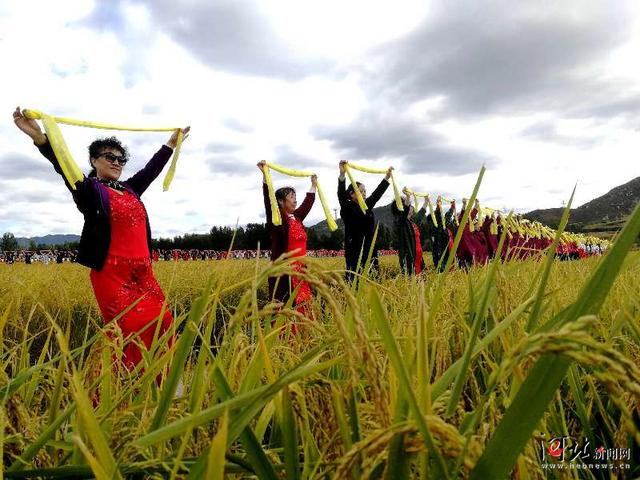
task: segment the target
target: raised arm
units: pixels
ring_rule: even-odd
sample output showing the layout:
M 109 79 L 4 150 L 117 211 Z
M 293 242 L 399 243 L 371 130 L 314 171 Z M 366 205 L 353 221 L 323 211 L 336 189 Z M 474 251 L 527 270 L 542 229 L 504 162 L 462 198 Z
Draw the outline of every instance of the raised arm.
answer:
M 409 215 L 411 204 L 411 195 L 408 190 L 406 186 L 403 189 L 404 196 L 402 198 L 403 205 L 404 207 L 402 212 L 400 212 L 402 219 L 406 221 Z
M 294 212 L 294 216 L 301 221 L 303 221 L 309 213 L 314 203 L 315 199 L 315 192 L 317 184 L 317 178 L 315 174 L 311 178 L 311 186 L 310 191 L 306 194 L 305 199 L 300 206 Z
M 266 183 L 263 183 L 263 193 L 265 209 L 266 222 L 267 226 L 273 225 L 272 224 L 272 218 L 271 205 L 269 195 L 268 188 Z
M 347 162 L 345 160 L 341 160 L 339 164 L 340 175 L 338 181 L 338 189 L 337 193 L 339 202 L 341 208 L 344 209 L 348 208 L 348 197 L 346 191 L 346 185 L 345 172 L 346 174 L 345 166 Z
M 162 146 L 154 156 L 149 160 L 145 166 L 126 181 L 138 195 L 142 195 L 153 181 L 157 178 L 170 158 L 177 144 L 178 136 L 177 130 L 172 135 L 167 144 Z M 182 128 L 183 142 L 188 136 L 190 127 Z
M 49 141 L 45 135 L 45 143 L 42 145 L 36 145 L 41 154 L 50 161 L 53 166 L 55 171 L 62 177 L 66 186 L 70 191 L 74 197 L 74 199 L 79 199 L 84 194 L 86 177 L 81 181 L 76 182 L 74 190 L 63 173 L 62 169 Z
M 268 185 L 267 187 L 266 179 L 264 173 L 264 168 L 266 168 L 266 161 L 262 159 L 257 165 L 258 169 L 262 172 L 263 176 L 263 181 L 262 185 L 263 189 L 263 195 L 265 208 L 266 222 L 267 226 L 272 226 L 272 219 L 271 204 L 269 196 Z
M 371 209 L 375 206 L 385 192 L 388 187 L 389 187 L 390 179 L 393 169 L 393 167 L 389 167 L 385 176 L 385 177 L 374 191 L 365 201 L 368 208 Z
M 18 106 L 13 113 L 14 124 L 25 134 L 30 137 L 42 155 L 53 165 L 54 169 L 63 179 L 67 188 L 69 189 L 76 203 L 82 212 L 82 198 L 86 190 L 85 186 L 86 177 L 81 181 L 75 183 L 75 190 L 69 183 L 64 175 L 58 160 L 47 137 L 42 131 L 37 121 L 26 117 Z

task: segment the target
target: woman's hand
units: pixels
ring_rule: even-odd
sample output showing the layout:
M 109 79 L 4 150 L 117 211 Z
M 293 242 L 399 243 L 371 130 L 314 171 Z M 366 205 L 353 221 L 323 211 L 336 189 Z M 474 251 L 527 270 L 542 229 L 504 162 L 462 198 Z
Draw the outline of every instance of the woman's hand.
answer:
M 346 173 L 346 168 L 347 162 L 346 160 L 342 160 L 339 162 L 339 166 L 340 176 L 343 177 Z
M 266 160 L 261 160 L 261 161 L 257 163 L 257 166 L 260 171 L 264 174 L 265 173 L 265 169 L 267 164 Z
M 13 113 L 14 122 L 18 128 L 30 137 L 36 145 L 40 146 L 46 143 L 47 139 L 36 120 L 27 118 L 24 114 L 24 110 L 21 111 L 19 106 Z
M 311 187 L 314 192 L 317 188 L 317 174 L 316 176 L 315 174 L 310 177 L 311 179 Z
M 391 178 L 394 168 L 395 167 L 390 166 L 387 170 L 385 177 L 385 179 L 389 180 Z
M 174 131 L 174 132 L 170 138 L 166 145 L 173 149 L 175 149 L 177 145 L 178 137 L 178 132 L 181 131 L 183 136 L 182 139 L 183 143 L 187 138 L 190 130 L 190 126 L 188 126 L 184 128 L 183 129 Z
M 404 188 L 403 186 L 402 193 L 403 193 L 402 200 L 404 205 L 409 205 L 411 200 L 411 194 L 409 189 L 405 186 Z

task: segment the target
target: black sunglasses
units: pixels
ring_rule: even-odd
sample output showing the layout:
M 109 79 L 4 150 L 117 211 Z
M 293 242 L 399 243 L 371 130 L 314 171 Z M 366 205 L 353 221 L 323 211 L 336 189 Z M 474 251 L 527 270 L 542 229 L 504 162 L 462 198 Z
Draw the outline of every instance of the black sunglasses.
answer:
M 114 164 L 118 161 L 118 164 L 122 166 L 126 165 L 126 164 L 128 160 L 123 156 L 114 155 L 113 153 L 108 152 L 104 152 L 100 154 L 99 153 L 98 157 L 104 157 L 109 163 Z

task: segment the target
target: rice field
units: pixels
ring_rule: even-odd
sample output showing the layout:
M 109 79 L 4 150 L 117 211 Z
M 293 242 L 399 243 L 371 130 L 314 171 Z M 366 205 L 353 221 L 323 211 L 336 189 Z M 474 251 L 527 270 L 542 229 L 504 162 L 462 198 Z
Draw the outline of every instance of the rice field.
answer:
M 638 478 L 640 471 L 640 252 L 630 251 L 640 229 L 638 209 L 606 256 L 561 263 L 551 256 L 489 265 L 416 279 L 399 275 L 396 257 L 383 257 L 380 277 L 362 280 L 356 288 L 343 283 L 342 259 L 309 259 L 306 277 L 316 290 L 312 319 L 304 318 L 288 305 L 281 308 L 267 302 L 266 276 L 292 270 L 287 258 L 272 265 L 263 260 L 160 262 L 154 267 L 176 321 L 177 342 L 158 337 L 137 371 L 129 373 L 113 366 L 123 341 L 114 327 L 102 325 L 85 268 L 77 265 L 0 265 L 0 316 L 2 355 L 0 436 L 5 478 L 198 478 L 322 479 L 326 478 L 443 479 Z M 299 333 L 292 336 L 287 327 L 293 321 L 299 325 Z M 582 461 L 592 468 L 573 468 Z

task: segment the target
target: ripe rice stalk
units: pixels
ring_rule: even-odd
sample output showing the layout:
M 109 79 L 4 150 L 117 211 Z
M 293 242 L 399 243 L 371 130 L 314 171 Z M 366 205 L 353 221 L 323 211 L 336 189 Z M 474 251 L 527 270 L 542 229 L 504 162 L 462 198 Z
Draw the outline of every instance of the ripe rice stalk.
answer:
M 260 480 L 275 480 L 277 476 L 272 464 L 259 442 L 251 427 L 247 425 L 238 436 L 239 440 L 243 446 L 248 460 Z M 215 367 L 214 370 L 213 380 L 223 401 L 233 398 L 233 393 L 222 371 L 219 367 Z M 235 431 L 228 436 L 227 446 L 233 441 L 236 434 Z
M 325 370 L 338 363 L 341 359 L 337 358 L 321 362 L 316 361 L 324 354 L 322 346 L 308 353 L 297 366 L 284 374 L 274 383 L 254 390 L 250 392 L 222 402 L 203 410 L 196 414 L 189 415 L 151 432 L 135 441 L 136 446 L 147 447 L 183 434 L 186 429 L 207 423 L 223 414 L 224 410 L 245 409 L 241 412 L 250 412 L 253 419 L 254 410 L 258 410 L 257 414 L 263 406 L 285 386 L 300 379 Z
M 304 320 L 292 306 L 282 308 L 267 300 L 266 278 L 274 272 L 292 273 L 286 261 L 272 267 L 266 259 L 156 263 L 154 267 L 176 319 L 176 328 L 184 323 L 211 275 L 224 280 L 204 312 L 185 363 L 182 378 L 187 396 L 171 399 L 163 427 L 194 420 L 190 413 L 205 414 L 221 404 L 224 408 L 207 422 L 204 417 L 149 448 L 136 442 L 147 435 L 162 397 L 155 378 L 169 367 L 177 347 L 167 351 L 167 338 L 156 339 L 135 372 L 105 368 L 106 351 L 92 346 L 120 351 L 127 340 L 114 335 L 112 342 L 107 338 L 84 270 L 80 266 L 0 265 L 0 314 L 9 310 L 3 334 L 0 392 L 5 412 L 4 448 L 6 477 L 93 475 L 81 448 L 71 440 L 77 434 L 93 457 L 99 459 L 89 438 L 80 431 L 74 396 L 68 386 L 74 366 L 89 399 L 101 383 L 108 394 L 93 412 L 121 475 L 180 477 L 205 472 L 212 438 L 217 434 L 225 406 L 229 408 L 225 473 L 244 478 L 256 475 L 242 436 L 248 429 L 254 431 L 256 452 L 262 451 L 277 475 L 285 475 L 283 439 L 275 406 L 277 397 L 287 384 L 298 435 L 300 473 L 304 478 L 361 477 L 392 478 L 408 465 L 410 478 L 437 478 L 434 461 L 420 463 L 428 451 L 411 409 L 402 421 L 395 414 L 404 396 L 403 384 L 377 326 L 368 291 L 375 289 L 386 312 L 387 323 L 427 426 L 452 478 L 468 476 L 521 391 L 535 363 L 548 354 L 570 359 L 566 384 L 557 389 L 526 442 L 519 450 L 511 474 L 520 478 L 546 478 L 538 457 L 540 441 L 567 432 L 576 439 L 592 434 L 612 447 L 634 446 L 638 433 L 636 381 L 640 350 L 637 333 L 640 254 L 633 252 L 623 264 L 587 334 L 562 329 L 561 322 L 606 256 L 573 262 L 552 262 L 536 327 L 527 334 L 526 327 L 544 271 L 545 259 L 509 260 L 498 267 L 492 282 L 486 282 L 490 266 L 427 275 L 427 283 L 397 276 L 397 257 L 381 256 L 380 277 L 361 277 L 362 292 L 352 292 L 344 282 L 343 259 L 311 259 L 304 275 L 318 292 L 312 306 L 315 321 Z M 491 292 L 454 413 L 443 422 L 472 326 L 468 305 L 477 305 L 488 287 Z M 68 344 L 68 361 L 51 340 L 44 358 L 41 353 L 53 322 L 59 324 Z M 305 353 L 315 349 L 320 356 L 293 380 L 274 385 L 307 359 Z M 214 366 L 223 372 L 235 403 L 227 404 L 214 377 Z M 445 277 L 438 311 L 431 311 L 439 277 Z M 296 336 L 285 332 L 290 321 L 303 327 Z M 50 293 L 50 284 L 64 286 L 64 295 Z M 270 386 L 276 392 L 269 399 L 259 399 Z
M 370 297 L 374 320 L 375 320 L 382 336 L 391 362 L 399 378 L 405 396 L 409 404 L 410 409 L 422 435 L 425 445 L 434 459 L 434 469 L 437 476 L 444 479 L 450 478 L 447 469 L 441 454 L 437 449 L 426 423 L 414 392 L 411 386 L 407 368 L 403 361 L 392 333 L 387 322 L 386 315 L 384 308 L 376 291 L 372 289 L 370 292 Z
M 572 361 L 555 354 L 547 354 L 540 359 L 530 371 L 491 439 L 470 478 L 474 479 L 489 478 L 501 478 L 507 475 L 515 463 L 519 454 L 542 416 L 555 391 L 561 384 Z M 560 327 L 585 315 L 598 313 L 619 271 L 626 256 L 640 232 L 640 206 L 637 206 L 611 250 L 602 261 L 581 292 L 579 297 L 562 316 L 543 325 L 542 331 Z
M 211 276 L 203 292 L 191 310 L 186 323 L 186 327 L 177 343 L 176 350 L 169 373 L 163 385 L 155 415 L 150 427 L 149 432 L 157 430 L 161 425 L 165 423 L 167 413 L 174 396 L 188 356 L 190 354 L 192 345 L 197 333 L 198 329 L 210 300 L 210 296 L 213 282 L 213 278 Z
M 298 429 L 297 422 L 292 403 L 289 388 L 285 385 L 282 389 L 279 394 L 282 405 L 280 411 L 281 411 L 280 426 L 283 435 L 283 445 L 287 479 L 292 480 L 299 480 L 301 476 Z
M 494 259 L 491 263 L 485 279 L 483 287 L 479 293 L 477 302 L 471 304 L 470 309 L 473 320 L 469 337 L 467 338 L 461 365 L 456 377 L 452 390 L 446 416 L 450 417 L 455 413 L 462 389 L 477 341 L 480 331 L 481 326 L 485 321 L 488 311 L 490 299 L 495 281 L 496 272 L 500 263 L 498 260 Z M 505 235 L 503 232 L 497 251 L 500 252 L 504 243 Z M 474 292 L 470 285 L 470 298 L 472 298 Z M 510 220 L 510 216 L 506 219 Z

